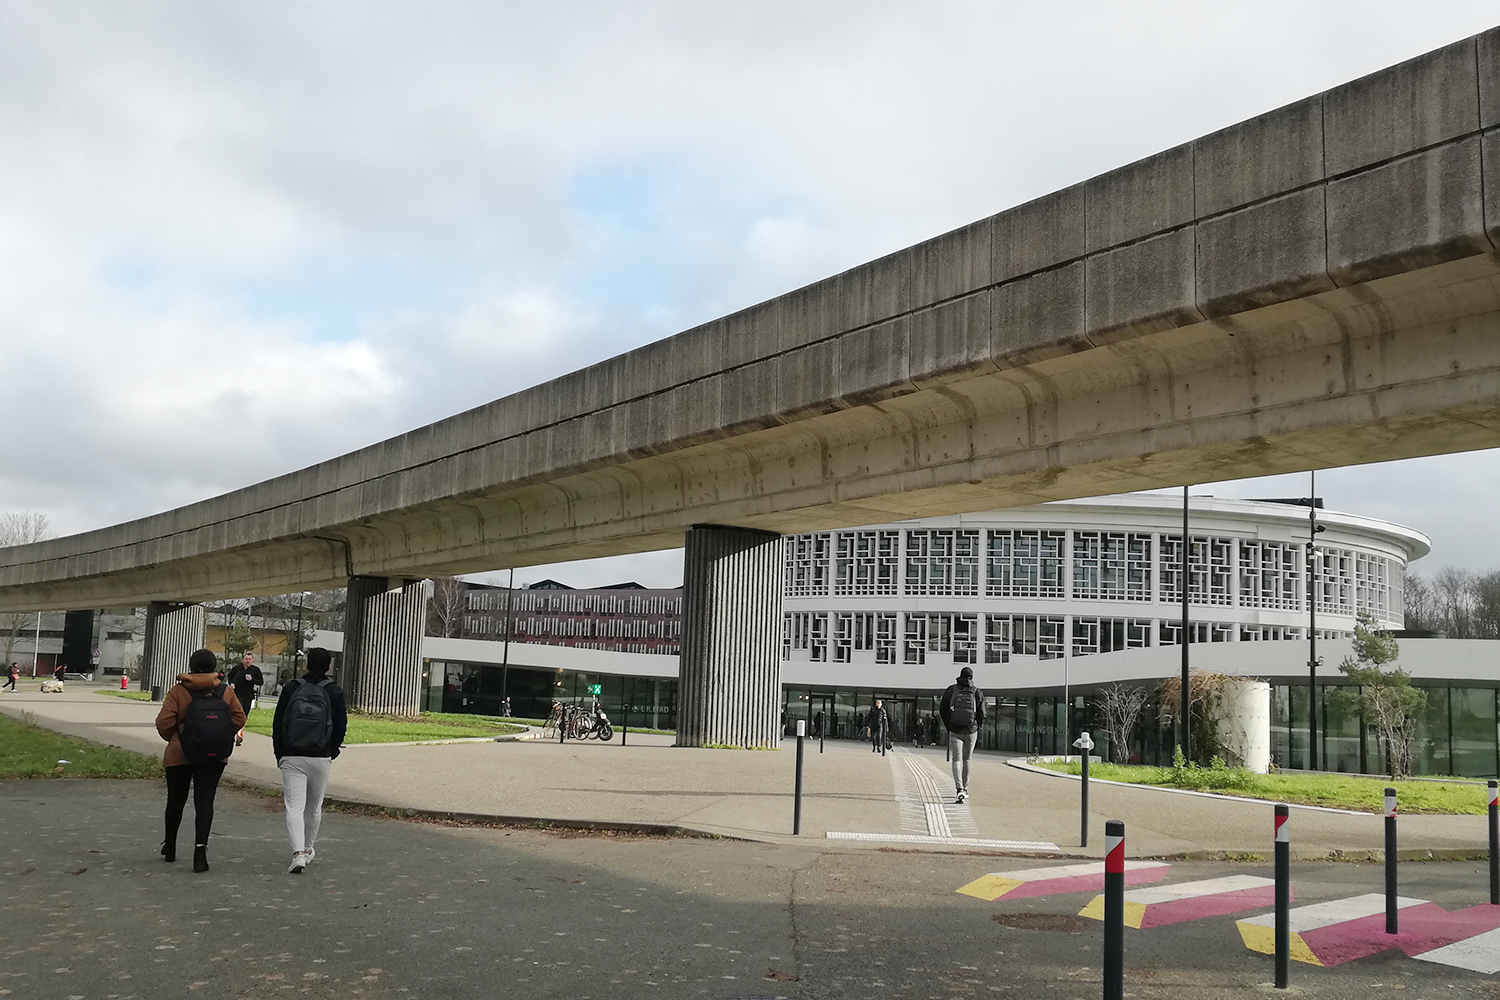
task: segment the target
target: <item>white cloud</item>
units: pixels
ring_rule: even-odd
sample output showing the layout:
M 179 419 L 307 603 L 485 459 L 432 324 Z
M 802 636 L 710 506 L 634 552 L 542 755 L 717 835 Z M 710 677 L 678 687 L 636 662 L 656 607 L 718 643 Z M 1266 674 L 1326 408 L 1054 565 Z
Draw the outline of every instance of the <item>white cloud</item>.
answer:
M 0 6 L 0 380 L 8 431 L 0 440 L 0 509 L 44 509 L 64 531 L 146 514 L 320 460 L 657 338 L 1489 26 L 1494 8 L 1485 2 L 1338 5 L 1137 3 L 1024 6 L 980 2 L 626 3 L 327 2 L 314 5 L 148 0 L 123 6 L 17 2 Z M 1489 465 L 1442 458 L 1421 476 L 1452 487 L 1437 507 L 1400 482 L 1381 503 L 1417 526 L 1468 523 L 1488 542 L 1462 551 L 1500 555 L 1500 535 L 1471 513 L 1488 501 Z

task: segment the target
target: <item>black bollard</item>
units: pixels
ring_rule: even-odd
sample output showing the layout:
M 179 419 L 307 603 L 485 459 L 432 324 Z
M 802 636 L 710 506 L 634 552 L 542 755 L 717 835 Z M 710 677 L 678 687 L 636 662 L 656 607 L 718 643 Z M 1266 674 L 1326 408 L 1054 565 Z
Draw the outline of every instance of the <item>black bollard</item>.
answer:
M 1080 846 L 1086 848 L 1088 844 L 1089 802 L 1089 757 L 1094 744 L 1088 731 L 1083 731 L 1073 745 L 1081 750 L 1081 823 Z
M 1283 803 L 1274 807 L 1275 928 L 1274 933 L 1275 957 L 1275 989 L 1286 989 L 1288 984 L 1290 940 L 1289 915 L 1290 889 L 1289 860 L 1289 807 Z
M 1385 799 L 1385 856 L 1386 934 L 1398 934 L 1397 879 L 1397 838 L 1396 815 L 1397 809 L 1396 792 L 1394 788 L 1388 787 L 1384 789 Z
M 1104 888 L 1103 999 L 1108 1000 L 1123 1000 L 1124 880 L 1124 822 L 1117 820 L 1108 820 L 1105 825 L 1106 843 Z
M 805 721 L 799 720 L 796 726 L 796 752 L 794 806 L 794 835 L 800 835 L 803 786 L 804 739 L 806 725 Z
M 628 726 L 622 723 L 621 730 L 621 746 L 623 747 L 626 745 L 628 733 Z
M 1500 783 L 1493 779 L 1488 781 L 1488 799 L 1489 867 L 1490 901 L 1491 905 L 1500 905 Z

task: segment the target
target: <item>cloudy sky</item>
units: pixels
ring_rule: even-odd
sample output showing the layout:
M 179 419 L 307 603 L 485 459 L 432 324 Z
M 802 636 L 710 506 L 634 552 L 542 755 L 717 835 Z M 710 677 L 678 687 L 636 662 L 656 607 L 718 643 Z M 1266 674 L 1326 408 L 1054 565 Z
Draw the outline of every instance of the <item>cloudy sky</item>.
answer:
M 0 0 L 0 511 L 42 510 L 62 534 L 168 509 L 322 460 L 642 344 L 1478 31 L 1500 19 L 1489 2 L 1101 3 L 794 2 L 422 3 Z M 1491 515 L 1500 457 L 1490 452 L 1323 473 L 1318 482 L 1330 505 L 1406 522 L 1432 534 L 1435 554 L 1418 567 L 1500 568 L 1500 527 Z M 596 565 L 527 569 L 517 577 L 677 584 L 681 558 L 664 553 Z M 1306 478 L 1214 485 L 1218 495 L 1300 495 Z

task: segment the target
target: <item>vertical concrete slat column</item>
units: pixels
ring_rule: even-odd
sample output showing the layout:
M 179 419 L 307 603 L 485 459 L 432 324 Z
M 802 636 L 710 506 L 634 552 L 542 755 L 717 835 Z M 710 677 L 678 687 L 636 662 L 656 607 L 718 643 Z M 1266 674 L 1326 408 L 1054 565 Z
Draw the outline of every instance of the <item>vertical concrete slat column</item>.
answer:
M 368 712 L 412 716 L 420 712 L 421 650 L 426 611 L 426 592 L 422 581 L 383 577 L 355 576 L 349 578 L 345 614 L 342 681 L 349 707 Z
M 778 744 L 782 613 L 782 537 L 772 532 L 715 525 L 695 525 L 687 533 L 684 555 L 684 590 L 677 735 L 677 746 L 720 744 L 750 747 L 770 747 Z
M 177 674 L 187 672 L 190 655 L 204 645 L 206 617 L 202 604 L 154 601 L 147 605 L 143 654 L 142 687 L 145 691 L 159 685 L 164 690 L 176 682 Z

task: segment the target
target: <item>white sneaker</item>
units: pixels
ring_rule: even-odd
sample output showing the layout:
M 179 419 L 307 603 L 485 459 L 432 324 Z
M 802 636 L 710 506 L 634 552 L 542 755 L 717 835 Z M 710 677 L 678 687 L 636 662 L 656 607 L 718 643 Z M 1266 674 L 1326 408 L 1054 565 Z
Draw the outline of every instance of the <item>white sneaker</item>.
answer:
M 316 853 L 315 848 L 309 847 L 305 852 L 304 864 L 309 864 L 314 860 Z
M 295 874 L 300 874 L 306 866 L 309 859 L 307 852 L 295 852 L 293 856 L 292 862 L 288 869 L 288 873 Z
M 965 791 L 959 791 L 957 794 L 957 804 L 966 804 L 968 797 L 968 793 Z

